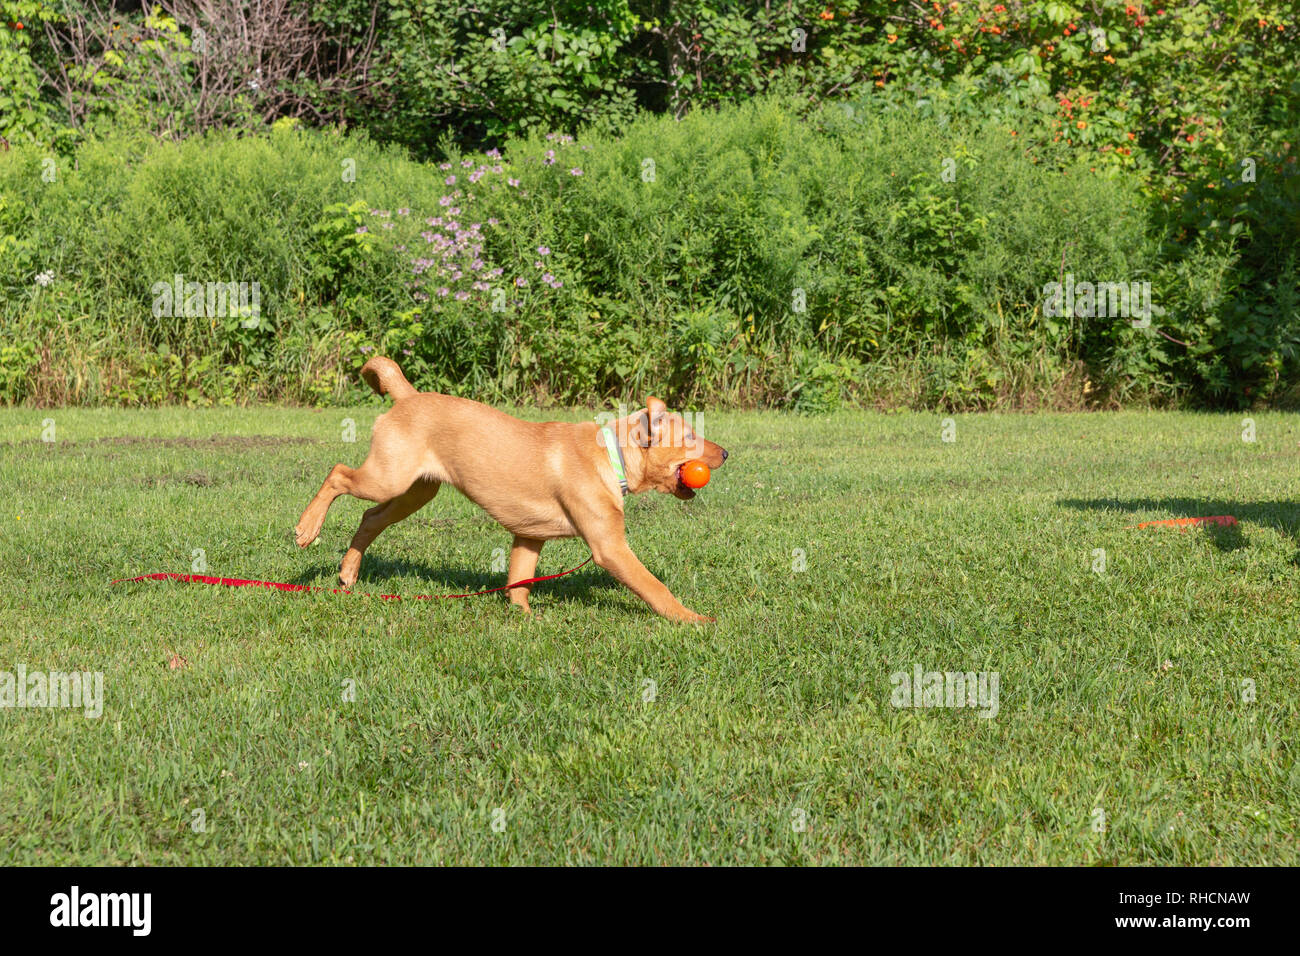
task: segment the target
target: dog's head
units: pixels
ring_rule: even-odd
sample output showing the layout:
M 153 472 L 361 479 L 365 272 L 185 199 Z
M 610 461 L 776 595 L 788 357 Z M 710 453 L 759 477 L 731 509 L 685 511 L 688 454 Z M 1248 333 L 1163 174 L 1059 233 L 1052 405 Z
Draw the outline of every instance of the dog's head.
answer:
M 695 498 L 696 492 L 682 483 L 679 476 L 679 467 L 691 459 L 703 460 L 711 470 L 720 467 L 728 456 L 728 452 L 720 446 L 697 435 L 691 425 L 682 415 L 668 411 L 664 402 L 652 396 L 647 398 L 645 409 L 620 421 L 620 440 L 627 446 L 640 449 L 641 469 L 637 490 L 652 489 L 672 494 L 684 500 Z

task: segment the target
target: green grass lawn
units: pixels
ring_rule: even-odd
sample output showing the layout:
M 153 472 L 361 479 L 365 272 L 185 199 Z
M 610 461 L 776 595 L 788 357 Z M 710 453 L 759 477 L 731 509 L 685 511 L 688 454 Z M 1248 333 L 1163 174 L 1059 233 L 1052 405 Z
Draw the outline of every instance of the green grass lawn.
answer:
M 103 717 L 56 709 L 0 709 L 0 863 L 167 864 L 328 863 L 1297 864 L 1300 800 L 1297 638 L 1300 634 L 1300 424 L 1293 415 L 1256 414 L 1257 441 L 1242 442 L 1242 417 L 1160 413 L 956 416 L 956 441 L 941 441 L 941 415 L 844 413 L 814 420 L 773 413 L 706 413 L 700 431 L 733 453 L 695 502 L 643 495 L 627 508 L 631 547 L 688 607 L 719 618 L 711 627 L 668 624 L 594 565 L 533 591 L 534 619 L 513 612 L 501 594 L 438 603 L 157 583 L 108 586 L 111 579 L 159 570 L 188 571 L 201 548 L 210 574 L 329 585 L 366 503 L 340 498 L 317 545 L 299 552 L 288 533 L 334 462 L 361 463 L 378 406 L 352 410 L 0 410 L 1 669 L 102 671 Z M 385 532 L 368 551 L 357 590 L 402 594 L 457 592 L 505 583 L 491 564 L 510 536 L 449 488 L 422 512 Z M 926 671 L 998 672 L 999 710 L 892 707 L 892 673 Z M 1238 529 L 1130 529 L 1140 520 L 1233 513 Z M 558 572 L 588 556 L 581 540 L 548 544 L 538 573 Z M 341 441 L 344 418 L 356 419 L 357 443 Z M 40 440 L 45 418 L 54 419 L 56 443 Z

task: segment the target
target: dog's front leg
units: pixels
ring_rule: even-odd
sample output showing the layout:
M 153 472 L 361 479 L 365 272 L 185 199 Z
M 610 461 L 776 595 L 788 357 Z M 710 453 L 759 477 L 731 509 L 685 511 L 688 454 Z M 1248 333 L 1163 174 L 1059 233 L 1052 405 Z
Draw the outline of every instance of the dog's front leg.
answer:
M 685 607 L 672 594 L 668 588 L 646 569 L 621 536 L 611 540 L 589 540 L 596 563 L 610 572 L 617 579 L 640 597 L 657 613 L 672 620 L 691 622 L 714 622 L 714 618 L 701 615 Z
M 543 540 L 515 535 L 510 556 L 507 583 L 528 579 L 535 575 L 540 552 L 544 544 Z M 529 584 L 521 587 L 507 589 L 510 603 L 520 606 L 525 613 L 531 613 L 528 599 L 533 585 Z

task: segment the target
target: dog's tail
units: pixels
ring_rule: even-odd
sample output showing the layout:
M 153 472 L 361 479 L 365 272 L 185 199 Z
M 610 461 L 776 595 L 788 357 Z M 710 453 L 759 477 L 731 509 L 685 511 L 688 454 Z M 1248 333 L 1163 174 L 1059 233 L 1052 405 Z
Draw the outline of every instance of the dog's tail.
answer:
M 396 401 L 418 394 L 417 390 L 408 381 L 397 364 L 387 357 L 376 356 L 365 363 L 360 372 L 361 376 L 378 395 L 389 395 Z

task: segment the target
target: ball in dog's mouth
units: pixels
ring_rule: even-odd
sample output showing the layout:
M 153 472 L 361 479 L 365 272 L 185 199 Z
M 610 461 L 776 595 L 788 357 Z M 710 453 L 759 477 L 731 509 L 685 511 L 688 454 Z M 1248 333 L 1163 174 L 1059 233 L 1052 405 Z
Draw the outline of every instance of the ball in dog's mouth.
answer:
M 675 471 L 676 487 L 674 494 L 683 500 L 689 500 L 695 497 L 696 491 L 709 483 L 710 477 L 710 469 L 704 461 L 697 459 L 690 459 L 680 464 Z

